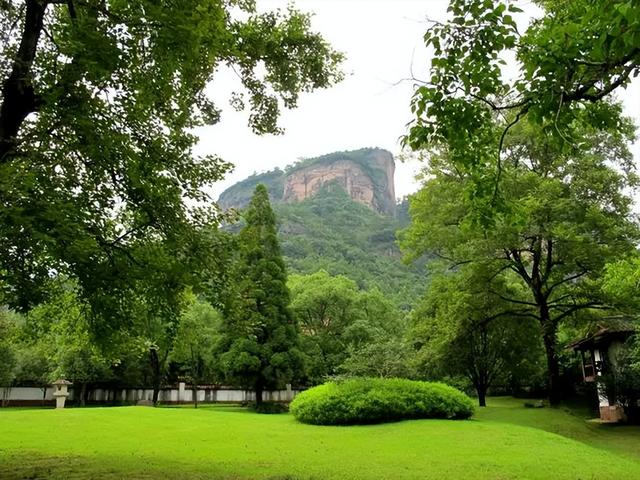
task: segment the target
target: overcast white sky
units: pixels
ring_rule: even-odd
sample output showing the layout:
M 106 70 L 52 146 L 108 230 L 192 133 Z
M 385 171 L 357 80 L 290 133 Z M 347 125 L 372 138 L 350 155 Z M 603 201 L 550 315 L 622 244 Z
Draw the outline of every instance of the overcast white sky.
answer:
M 396 155 L 400 153 L 399 137 L 405 133 L 406 125 L 411 119 L 409 104 L 413 88 L 412 81 L 400 81 L 411 77 L 411 69 L 417 78 L 427 78 L 429 56 L 421 40 L 427 26 L 426 18 L 445 20 L 448 0 L 298 0 L 293 2 L 298 9 L 315 13 L 311 23 L 335 48 L 345 53 L 347 58 L 344 67 L 346 79 L 332 88 L 303 95 L 296 110 L 284 111 L 279 122 L 286 132 L 278 136 L 256 136 L 247 126 L 247 114 L 234 112 L 226 103 L 229 93 L 239 86 L 233 73 L 221 71 L 209 91 L 223 109 L 222 120 L 218 125 L 198 130 L 201 140 L 196 153 L 216 154 L 235 165 L 235 171 L 214 186 L 214 197 L 231 185 L 254 173 L 288 165 L 303 157 L 313 157 L 339 150 L 349 150 L 367 147 L 382 147 Z M 416 190 L 418 185 L 414 178 L 421 165 L 416 161 L 409 163 L 397 163 L 396 193 L 399 198 Z M 627 114 L 636 117 L 636 123 L 640 123 L 640 82 L 636 81 L 621 95 Z M 285 8 L 289 2 L 278 0 L 257 0 L 260 10 Z M 516 2 L 529 15 L 536 15 L 536 10 L 529 0 Z M 636 160 L 640 159 L 640 144 L 635 144 L 634 151 Z

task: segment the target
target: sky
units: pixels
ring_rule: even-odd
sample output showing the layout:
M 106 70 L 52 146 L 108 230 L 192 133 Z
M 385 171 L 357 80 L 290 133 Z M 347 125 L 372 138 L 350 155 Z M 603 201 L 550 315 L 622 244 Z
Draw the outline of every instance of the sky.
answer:
M 228 187 L 254 173 L 285 167 L 300 158 L 314 157 L 336 151 L 375 147 L 387 149 L 397 157 L 401 151 L 399 139 L 406 131 L 406 125 L 411 120 L 410 101 L 414 85 L 410 78 L 427 79 L 429 64 L 429 53 L 424 46 L 423 35 L 428 26 L 427 19 L 445 20 L 448 0 L 297 0 L 292 3 L 300 10 L 313 13 L 312 25 L 333 47 L 347 55 L 343 68 L 345 79 L 334 87 L 302 95 L 295 110 L 283 110 L 279 123 L 285 134 L 260 136 L 254 134 L 247 125 L 248 112 L 238 113 L 228 106 L 229 93 L 238 89 L 238 81 L 233 72 L 223 69 L 216 74 L 208 92 L 223 111 L 221 121 L 216 125 L 197 130 L 200 140 L 196 150 L 197 154 L 215 154 L 234 164 L 235 170 L 213 186 L 212 193 L 215 198 Z M 417 190 L 419 185 L 415 178 L 422 165 L 419 161 L 396 162 L 396 195 L 400 198 Z M 627 113 L 640 125 L 640 81 L 636 81 L 620 94 Z M 529 18 L 539 12 L 530 0 L 516 2 L 525 12 L 521 19 L 524 28 Z M 258 9 L 263 10 L 285 8 L 289 2 L 280 0 L 258 0 Z M 640 160 L 640 142 L 632 147 L 636 160 Z

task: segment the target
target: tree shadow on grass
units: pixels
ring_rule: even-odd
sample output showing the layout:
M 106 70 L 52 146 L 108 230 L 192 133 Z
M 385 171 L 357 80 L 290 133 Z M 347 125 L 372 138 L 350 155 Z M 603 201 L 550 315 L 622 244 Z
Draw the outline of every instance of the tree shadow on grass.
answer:
M 587 421 L 592 417 L 592 412 L 582 403 L 567 403 L 557 408 L 526 408 L 524 405 L 527 400 L 508 397 L 489 397 L 486 408 L 476 409 L 475 420 L 497 422 L 538 429 L 580 442 L 586 445 L 624 455 L 637 461 L 640 457 L 640 426 L 599 424 Z

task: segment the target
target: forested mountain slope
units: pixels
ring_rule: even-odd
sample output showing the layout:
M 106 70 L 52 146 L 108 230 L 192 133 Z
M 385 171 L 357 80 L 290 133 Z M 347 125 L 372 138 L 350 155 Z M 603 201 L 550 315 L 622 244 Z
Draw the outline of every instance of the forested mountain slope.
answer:
M 389 205 L 389 193 L 393 194 L 393 160 L 390 153 L 380 149 L 365 149 L 352 152 L 338 152 L 314 159 L 309 159 L 283 170 L 277 170 L 253 176 L 231 187 L 221 195 L 220 202 L 223 207 L 243 208 L 246 199 L 259 182 L 267 186 L 278 219 L 280 240 L 289 272 L 307 274 L 323 269 L 334 275 L 343 274 L 354 280 L 363 288 L 377 287 L 402 308 L 408 308 L 427 286 L 424 264 L 404 265 L 396 240 L 396 232 L 409 223 L 406 203 Z M 287 195 L 287 186 L 292 184 L 291 178 L 300 179 L 302 171 L 307 178 L 319 178 L 317 172 L 337 172 L 336 176 L 316 187 L 305 198 L 295 199 Z M 349 183 L 344 181 L 351 173 L 334 168 L 336 162 L 354 162 L 359 168 L 355 175 L 359 176 L 359 185 L 370 185 L 362 176 L 370 172 L 371 195 L 363 195 L 364 187 L 354 195 L 354 189 L 348 190 Z M 367 160 L 372 160 L 372 165 L 367 166 Z
M 322 188 L 331 183 L 339 184 L 352 199 L 384 215 L 394 215 L 396 203 L 394 185 L 395 163 L 391 152 L 377 148 L 365 148 L 353 151 L 336 152 L 318 157 L 305 159 L 287 167 L 284 171 L 279 169 L 250 177 L 227 189 L 219 198 L 219 204 L 224 208 L 242 208 L 247 205 L 257 183 L 263 183 L 269 188 L 272 201 L 297 202 L 315 196 Z

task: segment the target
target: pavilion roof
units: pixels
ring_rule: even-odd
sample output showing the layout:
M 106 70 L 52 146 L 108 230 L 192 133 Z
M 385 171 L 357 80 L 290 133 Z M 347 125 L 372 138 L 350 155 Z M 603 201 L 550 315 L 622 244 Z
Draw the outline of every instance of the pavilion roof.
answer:
M 609 343 L 615 340 L 619 340 L 623 341 L 636 333 L 637 329 L 636 324 L 638 324 L 628 317 L 609 317 L 596 324 L 596 325 L 588 335 L 569 344 L 566 348 L 576 350 L 585 350 L 595 346 Z

